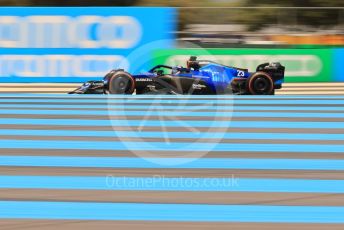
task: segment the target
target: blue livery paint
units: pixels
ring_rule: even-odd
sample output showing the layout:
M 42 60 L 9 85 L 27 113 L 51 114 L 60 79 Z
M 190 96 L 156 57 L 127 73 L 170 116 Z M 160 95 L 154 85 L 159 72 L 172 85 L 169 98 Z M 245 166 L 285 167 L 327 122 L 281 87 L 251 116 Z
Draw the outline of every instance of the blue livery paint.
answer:
M 189 69 L 189 72 L 185 73 L 186 72 L 181 72 L 173 73 L 172 69 L 172 75 L 176 77 L 180 77 L 195 78 L 206 82 L 208 86 L 212 88 L 215 92 L 218 89 L 225 89 L 230 85 L 234 78 L 248 79 L 253 73 L 249 72 L 248 70 L 242 69 L 238 69 L 235 67 L 227 66 L 216 63 L 211 62 L 205 65 L 198 69 Z M 153 78 L 159 75 L 153 72 L 154 68 L 146 73 L 134 74 L 133 77 L 136 78 Z M 283 80 L 279 80 L 274 83 L 277 84 L 282 84 Z M 175 68 L 180 68 L 178 67 L 172 67 Z
M 131 73 L 125 72 L 125 68 L 121 69 L 113 69 L 103 77 L 103 81 L 90 81 L 86 82 L 80 87 L 68 93 L 71 94 L 169 94 L 176 95 L 180 94 L 211 95 L 217 94 L 254 95 L 275 95 L 275 89 L 280 89 L 284 80 L 285 67 L 278 62 L 265 63 L 258 65 L 254 72 L 249 72 L 248 70 L 221 64 L 206 60 L 197 60 L 197 57 L 192 56 L 186 62 L 186 67 L 179 66 L 157 65 L 147 72 L 136 73 L 133 70 Z

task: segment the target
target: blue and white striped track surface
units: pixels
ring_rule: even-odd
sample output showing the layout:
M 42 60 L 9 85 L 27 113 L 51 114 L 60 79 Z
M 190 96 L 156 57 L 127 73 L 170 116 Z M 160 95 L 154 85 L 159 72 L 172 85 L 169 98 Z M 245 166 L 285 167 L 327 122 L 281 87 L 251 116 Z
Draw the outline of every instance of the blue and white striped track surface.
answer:
M 40 229 L 162 229 L 167 227 L 187 229 L 344 229 L 344 96 L 290 96 L 285 95 L 267 96 L 184 96 L 92 95 L 14 94 L 0 94 L 0 229 L 24 229 L 28 228 Z

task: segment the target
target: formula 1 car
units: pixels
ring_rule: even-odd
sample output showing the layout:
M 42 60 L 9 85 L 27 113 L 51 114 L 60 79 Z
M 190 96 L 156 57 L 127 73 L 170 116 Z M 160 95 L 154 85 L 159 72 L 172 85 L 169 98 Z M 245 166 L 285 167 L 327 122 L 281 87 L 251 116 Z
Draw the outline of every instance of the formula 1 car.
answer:
M 237 68 L 216 63 L 211 61 L 197 60 L 197 57 L 191 56 L 187 63 L 187 67 L 160 65 L 156 66 L 146 73 L 133 75 L 121 69 L 115 69 L 106 74 L 102 81 L 88 81 L 78 88 L 69 94 L 132 94 L 136 91 L 136 94 L 190 94 L 203 95 L 226 94 L 255 95 L 273 95 L 276 89 L 280 89 L 284 80 L 285 67 L 278 62 L 261 64 L 257 67 L 256 72 L 250 72 L 246 69 Z

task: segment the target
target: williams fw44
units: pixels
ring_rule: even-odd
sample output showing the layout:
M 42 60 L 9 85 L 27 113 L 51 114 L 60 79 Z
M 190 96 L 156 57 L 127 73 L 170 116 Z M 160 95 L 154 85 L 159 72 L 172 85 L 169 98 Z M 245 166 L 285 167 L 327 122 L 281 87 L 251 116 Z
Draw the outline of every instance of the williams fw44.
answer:
M 284 80 L 285 67 L 277 62 L 269 63 L 265 63 L 258 66 L 255 72 L 250 72 L 246 69 L 228 66 L 216 63 L 211 61 L 199 60 L 193 56 L 187 62 L 187 67 L 176 66 L 158 65 L 154 67 L 148 72 L 139 74 L 131 74 L 121 69 L 112 70 L 100 81 L 88 81 L 78 88 L 69 94 L 169 94 L 187 94 L 204 95 L 227 94 L 254 95 L 273 95 L 276 89 L 280 89 Z

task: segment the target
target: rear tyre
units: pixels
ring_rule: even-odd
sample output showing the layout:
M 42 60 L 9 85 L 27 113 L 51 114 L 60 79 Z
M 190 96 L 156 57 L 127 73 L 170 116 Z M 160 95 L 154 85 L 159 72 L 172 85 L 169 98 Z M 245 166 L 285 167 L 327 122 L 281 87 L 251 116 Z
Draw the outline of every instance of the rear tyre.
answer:
M 274 93 L 274 83 L 272 78 L 271 77 L 271 76 L 264 72 L 257 72 L 248 78 L 247 83 L 247 91 L 252 95 L 273 95 Z
M 135 83 L 134 79 L 129 73 L 122 71 L 117 71 L 119 72 L 114 72 L 108 79 L 108 90 L 110 94 L 131 94 L 134 92 L 135 88 Z

